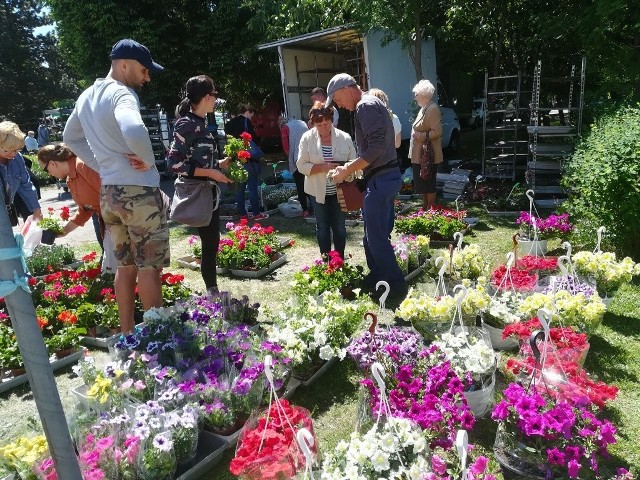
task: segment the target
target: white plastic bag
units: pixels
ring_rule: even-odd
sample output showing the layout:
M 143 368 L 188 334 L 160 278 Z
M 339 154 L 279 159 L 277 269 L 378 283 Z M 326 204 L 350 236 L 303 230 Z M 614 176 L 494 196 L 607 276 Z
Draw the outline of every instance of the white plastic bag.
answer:
M 21 233 L 24 239 L 23 248 L 26 254 L 26 256 L 30 256 L 37 246 L 41 244 L 43 230 L 38 226 L 36 221 L 34 221 L 33 216 L 29 216 L 26 220 L 21 230 Z

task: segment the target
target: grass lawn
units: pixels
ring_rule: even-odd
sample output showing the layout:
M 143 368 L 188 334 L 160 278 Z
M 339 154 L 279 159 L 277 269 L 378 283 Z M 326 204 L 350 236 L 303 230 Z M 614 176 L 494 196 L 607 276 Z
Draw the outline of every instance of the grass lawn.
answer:
M 607 413 L 619 429 L 618 444 L 612 447 L 613 458 L 608 463 L 613 466 L 632 467 L 637 475 L 640 471 L 640 324 L 640 285 L 629 285 L 619 291 L 605 317 L 603 325 L 590 339 L 591 345 L 585 366 L 592 375 L 620 388 L 618 399 L 607 408 Z M 335 365 L 311 387 L 299 387 L 291 401 L 306 408 L 312 413 L 320 452 L 331 451 L 339 440 L 346 438 L 354 428 L 358 403 L 358 388 L 360 375 L 352 361 L 346 360 Z M 226 276 L 219 278 L 220 289 L 231 290 L 235 294 L 247 294 L 251 299 L 274 308 L 291 297 L 289 286 L 293 273 L 319 256 L 315 236 L 314 225 L 306 223 L 301 218 L 287 219 L 277 214 L 261 223 L 274 226 L 283 237 L 293 238 L 297 245 L 287 250 L 288 263 L 263 280 L 238 279 Z M 480 217 L 482 221 L 466 239 L 470 242 L 478 243 L 494 265 L 503 262 L 506 254 L 512 247 L 512 235 L 515 231 L 513 219 L 488 217 L 479 209 L 469 207 L 469 216 Z M 30 418 L 37 418 L 28 386 L 0 394 L 0 407 L 8 420 L 0 425 L 0 434 L 5 440 L 24 432 Z M 202 291 L 203 285 L 199 272 L 177 267 L 174 260 L 189 253 L 188 237 L 196 231 L 175 226 L 171 229 L 172 271 L 185 274 L 187 283 Z M 470 433 L 470 441 L 490 457 L 495 435 L 495 423 L 483 418 Z M 353 254 L 353 261 L 364 263 L 364 254 L 361 245 L 362 227 L 348 227 L 347 254 Z M 72 404 L 73 400 L 65 389 L 82 383 L 68 369 L 55 375 L 65 406 Z M 202 478 L 210 480 L 222 480 L 234 478 L 228 471 L 228 465 L 234 451 L 230 449 L 218 465 Z M 424 275 L 418 282 L 418 288 L 433 288 L 433 281 Z M 95 244 L 87 243 L 82 248 L 83 252 L 95 248 Z M 557 248 L 559 243 L 550 243 L 550 248 Z

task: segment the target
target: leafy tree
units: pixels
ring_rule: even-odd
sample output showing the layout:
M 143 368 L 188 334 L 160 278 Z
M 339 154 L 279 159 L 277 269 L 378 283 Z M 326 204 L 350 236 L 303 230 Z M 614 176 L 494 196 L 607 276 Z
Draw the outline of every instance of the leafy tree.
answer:
M 165 72 L 151 76 L 153 81 L 141 91 L 141 103 L 149 105 L 162 104 L 170 113 L 182 97 L 182 90 L 187 79 L 193 75 L 206 74 L 213 78 L 223 98 L 261 103 L 262 99 L 273 91 L 278 91 L 277 72 L 272 83 L 261 81 L 264 74 L 272 69 L 273 57 L 255 52 L 255 45 L 260 41 L 246 31 L 246 23 L 250 17 L 248 11 L 239 7 L 233 0 L 212 1 L 206 0 L 140 0 L 136 2 L 125 0 L 88 0 L 81 2 L 73 0 L 47 0 L 53 17 L 57 22 L 60 41 L 64 55 L 77 72 L 84 85 L 89 86 L 96 78 L 105 76 L 110 66 L 109 56 L 112 45 L 122 38 L 133 38 L 147 46 L 156 61 L 165 67 Z
M 67 74 L 67 67 L 58 53 L 56 39 L 52 34 L 35 36 L 33 32 L 35 28 L 51 23 L 42 10 L 42 2 L 31 0 L 7 0 L 0 5 L 0 56 L 2 63 L 0 70 L 0 115 L 32 129 L 43 109 L 50 107 L 55 99 L 71 96 L 75 94 L 74 82 Z

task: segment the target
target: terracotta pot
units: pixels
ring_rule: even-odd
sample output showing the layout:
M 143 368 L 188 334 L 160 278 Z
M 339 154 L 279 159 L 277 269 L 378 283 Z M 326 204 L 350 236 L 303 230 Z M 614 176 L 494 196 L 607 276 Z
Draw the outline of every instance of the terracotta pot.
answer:
M 73 347 L 65 349 L 54 352 L 55 357 L 58 359 L 64 358 L 72 354 L 77 350 Z

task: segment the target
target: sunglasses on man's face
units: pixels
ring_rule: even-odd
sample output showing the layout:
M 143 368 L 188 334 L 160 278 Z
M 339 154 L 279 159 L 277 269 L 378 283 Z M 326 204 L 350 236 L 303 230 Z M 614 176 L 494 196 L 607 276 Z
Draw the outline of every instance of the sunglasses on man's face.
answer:
M 311 114 L 311 118 L 314 123 L 319 123 L 326 119 L 327 120 L 333 120 L 333 110 L 330 108 L 321 108 L 319 109 L 312 109 L 310 113 Z

